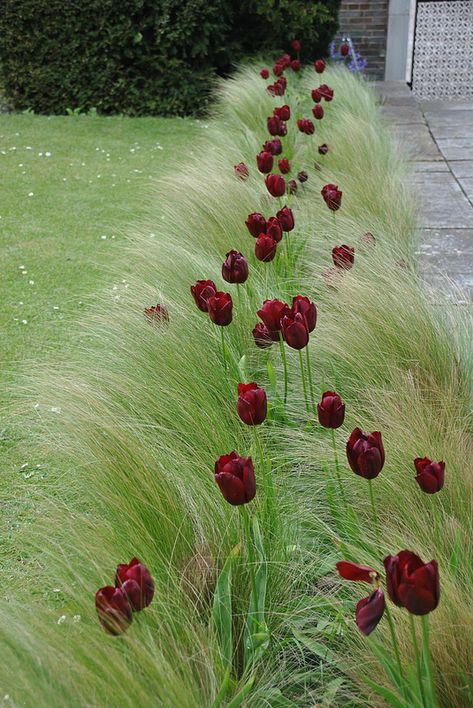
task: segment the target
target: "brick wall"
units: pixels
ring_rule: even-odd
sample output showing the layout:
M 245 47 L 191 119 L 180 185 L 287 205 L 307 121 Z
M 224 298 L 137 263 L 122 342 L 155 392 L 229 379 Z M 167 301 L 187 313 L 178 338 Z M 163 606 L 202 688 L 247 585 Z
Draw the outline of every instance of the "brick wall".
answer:
M 341 0 L 339 19 L 340 30 L 336 39 L 345 34 L 349 35 L 354 43 L 356 49 L 368 62 L 366 73 L 375 78 L 384 79 L 388 14 L 388 0 Z

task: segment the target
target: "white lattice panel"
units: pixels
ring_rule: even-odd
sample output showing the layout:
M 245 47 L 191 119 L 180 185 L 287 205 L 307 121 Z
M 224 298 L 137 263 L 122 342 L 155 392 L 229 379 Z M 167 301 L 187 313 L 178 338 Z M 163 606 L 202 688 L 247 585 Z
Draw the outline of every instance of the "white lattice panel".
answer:
M 456 1 L 418 2 L 413 67 L 413 93 L 422 98 L 473 98 L 473 0 L 458 0 Z

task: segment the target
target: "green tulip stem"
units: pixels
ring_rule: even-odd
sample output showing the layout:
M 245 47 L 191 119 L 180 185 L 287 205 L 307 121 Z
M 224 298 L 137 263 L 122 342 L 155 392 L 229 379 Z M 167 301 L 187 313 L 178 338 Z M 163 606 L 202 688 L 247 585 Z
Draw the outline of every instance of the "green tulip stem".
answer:
M 434 523 L 434 542 L 436 547 L 438 546 L 441 536 L 440 532 L 439 515 L 438 503 L 437 494 L 439 493 L 432 494 L 432 508 Z
M 224 327 L 220 325 L 221 337 L 221 344 L 223 361 L 225 372 L 227 371 L 227 364 L 226 353 L 225 344 L 224 331 Z
M 241 302 L 241 294 L 240 285 L 241 284 L 237 283 L 237 296 L 238 306 L 240 310 Z
M 267 464 L 266 461 L 263 446 L 261 439 L 259 430 L 257 430 L 257 426 L 253 425 L 254 444 L 259 456 L 259 463 L 261 467 L 260 472 L 264 480 L 264 490 L 265 498 L 270 519 L 272 525 L 274 518 L 274 509 L 273 502 L 274 492 L 272 474 L 271 461 L 269 457 L 267 459 Z
M 304 371 L 304 368 L 302 354 L 302 350 L 299 349 L 299 360 L 301 375 L 303 389 L 304 395 L 305 404 L 307 412 L 310 414 L 310 407 L 307 394 L 307 389 Z
M 425 667 L 430 693 L 429 707 L 435 708 L 438 705 L 433 678 L 429 637 L 429 619 L 428 615 L 422 615 L 421 620 L 423 632 L 422 643 L 422 649 Z
M 243 524 L 245 538 L 247 550 L 249 571 L 253 596 L 254 611 L 257 612 L 258 604 L 258 598 L 255 574 L 255 563 L 253 545 L 250 524 L 250 518 L 248 510 L 246 509 L 246 505 L 240 505 L 239 508 Z
M 287 276 L 288 278 L 291 274 L 292 264 L 292 254 L 291 249 L 290 238 L 289 236 L 290 232 L 285 232 L 285 238 L 284 238 L 286 245 L 286 252 L 287 272 Z
M 287 362 L 284 344 L 283 336 L 281 331 L 279 331 L 279 337 L 281 356 L 283 365 L 284 375 L 284 405 L 286 405 L 287 401 L 288 383 Z
M 344 503 L 346 503 L 344 491 L 342 481 L 339 463 L 338 456 L 336 440 L 335 431 L 332 427 L 331 429 L 332 445 L 334 456 L 336 474 L 340 491 L 340 496 Z
M 409 611 L 409 619 L 410 623 L 411 633 L 415 656 L 418 679 L 422 703 L 426 708 L 430 708 L 426 702 L 424 693 L 424 689 L 423 684 L 419 649 L 418 645 L 416 632 L 413 615 Z
M 306 353 L 306 359 L 308 375 L 310 393 L 312 405 L 314 415 L 317 415 L 316 407 L 314 391 L 312 375 L 311 370 L 311 363 L 309 353 L 309 348 L 307 345 L 305 349 Z
M 335 212 L 334 210 L 330 210 L 332 211 L 333 223 L 334 228 L 336 228 L 336 219 Z
M 373 515 L 373 520 L 378 541 L 380 540 L 379 533 L 380 533 L 379 528 L 378 519 L 375 502 L 372 481 L 370 478 L 368 481 L 369 489 L 369 493 L 370 499 Z
M 401 661 L 398 642 L 397 639 L 394 625 L 390 609 L 387 602 L 385 606 L 385 611 L 389 627 L 392 642 L 398 668 L 400 678 L 404 683 L 404 674 Z

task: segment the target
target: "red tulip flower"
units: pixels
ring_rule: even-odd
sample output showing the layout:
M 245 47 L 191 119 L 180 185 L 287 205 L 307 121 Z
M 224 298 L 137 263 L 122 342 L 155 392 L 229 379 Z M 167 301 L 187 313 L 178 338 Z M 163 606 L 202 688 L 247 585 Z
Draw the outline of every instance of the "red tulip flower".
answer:
M 349 47 L 348 43 L 345 42 L 341 44 L 340 48 L 340 52 L 341 56 L 345 57 L 348 55 L 349 51 Z
M 325 428 L 336 429 L 340 427 L 343 424 L 345 415 L 345 405 L 339 395 L 336 392 L 328 391 L 324 393 L 323 392 L 321 400 L 317 405 L 317 411 L 319 423 Z
M 292 211 L 289 207 L 285 206 L 278 211 L 276 215 L 279 221 L 284 232 L 288 232 L 294 229 L 294 216 Z
M 272 173 L 267 175 L 265 179 L 265 183 L 268 190 L 270 194 L 274 197 L 280 197 L 284 195 L 286 190 L 286 184 L 284 178 L 280 175 Z
M 297 183 L 294 179 L 290 179 L 288 183 L 288 192 L 291 194 L 296 194 L 298 186 Z
M 277 243 L 281 241 L 282 237 L 282 229 L 280 221 L 277 217 L 271 217 L 268 219 L 266 232 L 268 236 L 269 236 L 277 242 Z
M 299 40 L 296 39 L 291 42 L 291 47 L 295 52 L 299 52 L 301 48 L 301 44 Z
M 444 487 L 445 461 L 435 462 L 426 457 L 422 458 L 415 458 L 414 463 L 417 473 L 415 478 L 421 489 L 428 494 L 433 494 L 439 491 Z
M 297 59 L 293 59 L 295 60 L 292 60 L 290 65 L 292 70 L 296 72 L 300 71 L 301 67 L 301 62 Z
M 129 602 L 127 598 L 120 588 L 116 588 L 111 586 L 106 586 L 99 589 L 95 596 L 95 604 L 100 623 L 105 631 L 110 634 L 116 636 L 125 632 L 132 621 L 132 611 Z
M 232 320 L 232 309 L 233 305 L 231 295 L 222 291 L 218 291 L 207 300 L 208 307 L 208 311 L 210 318 L 214 324 L 221 326 L 228 326 Z
M 259 171 L 264 174 L 270 173 L 273 167 L 273 163 L 274 159 L 272 153 L 267 151 L 262 151 L 256 156 L 257 166 Z
M 127 564 L 119 564 L 116 569 L 115 582 L 116 587 L 120 588 L 130 603 L 132 610 L 139 611 L 145 608 L 151 603 L 154 593 L 154 582 L 148 569 L 135 557 Z
M 285 315 L 290 314 L 290 310 L 287 304 L 284 303 L 277 299 L 265 300 L 261 309 L 257 311 L 257 314 L 266 326 L 270 338 L 274 341 L 279 341 L 279 333 L 281 329 L 281 320 Z
M 211 280 L 197 280 L 194 286 L 191 286 L 191 292 L 194 298 L 196 304 L 199 309 L 204 312 L 208 312 L 208 298 L 216 293 L 217 289 L 215 283 Z
M 249 271 L 247 262 L 243 255 L 235 250 L 231 250 L 226 254 L 226 258 L 222 266 L 222 277 L 226 282 L 239 284 L 243 283 L 247 280 Z
M 315 129 L 315 128 L 314 124 L 310 119 L 304 118 L 297 120 L 297 125 L 299 130 L 304 133 L 308 135 L 312 135 L 314 133 Z
M 366 479 L 371 480 L 378 476 L 384 464 L 385 458 L 384 449 L 380 432 L 365 433 L 358 427 L 353 430 L 347 443 L 346 450 L 347 458 L 352 471 L 356 474 Z
M 328 144 L 323 144 L 319 146 L 318 149 L 319 154 L 324 155 L 325 155 L 328 153 L 329 149 L 327 145 Z
M 265 324 L 261 323 L 257 323 L 252 332 L 252 333 L 256 346 L 263 349 L 269 347 L 274 343 Z
M 269 133 L 273 136 L 280 136 L 283 129 L 284 123 L 278 116 L 274 115 L 267 118 L 267 128 Z
M 308 179 L 308 173 L 304 170 L 303 170 L 299 172 L 297 177 L 300 183 L 305 183 Z
M 321 95 L 323 99 L 329 102 L 333 99 L 334 93 L 333 89 L 327 85 L 323 84 L 319 86 L 318 90 Z
M 388 594 L 392 601 L 399 607 L 403 607 L 415 615 L 424 615 L 429 613 L 437 607 L 440 595 L 438 563 L 434 560 L 424 564 L 420 557 L 408 550 L 403 550 L 395 556 L 387 556 L 384 561 Z
M 273 72 L 274 75 L 278 77 L 282 76 L 284 69 L 283 65 L 280 63 L 275 63 L 272 68 Z
M 340 246 L 334 247 L 332 250 L 332 258 L 335 266 L 339 268 L 347 270 L 351 269 L 354 263 L 355 255 L 355 249 L 344 244 Z
M 273 88 L 273 95 L 278 96 L 283 96 L 286 90 L 287 84 L 286 78 L 282 76 L 274 83 Z
M 289 66 L 291 62 L 291 57 L 289 53 L 284 53 L 277 62 L 281 64 L 282 65 L 284 69 L 285 68 Z
M 266 141 L 263 146 L 263 150 L 269 152 L 274 155 L 278 155 L 282 153 L 282 144 L 279 138 L 277 138 L 270 140 Z
M 169 321 L 169 314 L 167 308 L 160 304 L 159 304 L 144 309 L 144 314 L 146 318 L 150 324 L 167 324 Z
M 348 561 L 340 561 L 336 563 L 336 567 L 341 577 L 346 580 L 353 581 L 360 581 L 373 584 L 374 582 L 379 580 L 379 573 L 371 567 L 358 564 Z
M 312 108 L 312 112 L 314 116 L 317 120 L 321 120 L 324 116 L 324 110 L 321 104 L 317 104 Z
M 314 62 L 314 66 L 316 73 L 321 74 L 325 70 L 326 64 L 324 60 L 325 59 L 319 59 Z
M 242 180 L 246 180 L 247 179 L 249 175 L 249 171 L 247 165 L 243 162 L 241 162 L 236 165 L 234 165 L 234 170 L 235 174 L 238 178 Z
M 283 106 L 275 108 L 272 113 L 280 119 L 280 120 L 285 121 L 289 120 L 291 115 L 290 107 L 287 105 L 283 105 Z
M 300 313 L 293 314 L 291 313 L 283 317 L 281 321 L 281 328 L 285 342 L 292 348 L 299 350 L 304 348 L 308 344 L 309 338 L 309 334 L 304 316 Z
M 335 184 L 326 184 L 321 191 L 322 196 L 329 209 L 335 211 L 339 209 L 341 205 L 342 193 Z
M 255 213 L 250 214 L 245 222 L 246 225 L 251 235 L 256 238 L 262 233 L 266 232 L 266 227 L 267 225 L 266 220 L 262 214 L 257 212 L 253 212 Z
M 267 414 L 267 399 L 265 390 L 259 387 L 253 382 L 248 384 L 238 384 L 238 389 L 237 412 L 241 420 L 247 425 L 259 425 L 265 421 Z
M 267 68 L 263 68 L 260 72 L 260 76 L 265 80 L 267 80 L 269 77 L 269 71 Z
M 293 315 L 300 313 L 304 318 L 306 327 L 309 333 L 315 329 L 317 320 L 317 312 L 315 304 L 313 303 L 305 296 L 298 295 L 293 298 L 291 311 Z
M 267 234 L 260 234 L 257 239 L 255 243 L 255 254 L 257 259 L 264 262 L 269 262 L 273 260 L 276 254 L 277 246 L 277 241 L 272 238 Z
M 355 614 L 355 621 L 360 631 L 367 637 L 376 628 L 384 613 L 386 606 L 384 592 L 380 587 L 373 591 L 369 597 L 363 598 L 357 603 Z
M 322 101 L 322 96 L 319 90 L 320 89 L 313 89 L 311 92 L 312 100 L 316 103 L 320 103 L 321 99 Z
M 227 455 L 222 456 L 215 462 L 215 479 L 225 500 L 233 505 L 242 505 L 248 503 L 255 497 L 256 491 L 256 483 L 253 465 L 252 461 L 250 457 L 241 457 L 234 451 Z
M 290 164 L 288 158 L 282 158 L 278 160 L 278 167 L 279 169 L 282 174 L 286 174 L 290 172 Z

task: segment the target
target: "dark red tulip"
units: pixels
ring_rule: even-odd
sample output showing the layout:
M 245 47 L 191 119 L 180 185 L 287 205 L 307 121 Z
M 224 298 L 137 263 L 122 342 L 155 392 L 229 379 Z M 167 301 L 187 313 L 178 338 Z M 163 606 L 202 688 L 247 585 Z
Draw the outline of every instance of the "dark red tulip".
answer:
M 255 497 L 256 491 L 256 484 L 253 465 L 252 461 L 250 457 L 241 457 L 234 451 L 227 455 L 222 456 L 215 462 L 215 479 L 224 498 L 232 505 L 242 505 L 248 503 Z
M 265 183 L 268 190 L 271 195 L 275 197 L 280 197 L 284 195 L 286 190 L 286 184 L 284 178 L 280 175 L 272 173 L 267 175 L 265 179 Z
M 309 333 L 315 329 L 317 320 L 317 312 L 315 304 L 313 303 L 305 296 L 298 295 L 293 298 L 291 311 L 294 316 L 297 312 L 303 315 L 306 326 Z
M 388 556 L 383 560 L 386 572 L 386 581 L 389 597 L 398 607 L 403 607 L 413 614 L 418 615 L 424 615 L 434 610 L 438 605 L 440 594 L 438 563 L 434 560 L 424 564 L 420 557 L 408 550 L 403 550 L 395 556 Z
M 245 222 L 246 225 L 251 235 L 256 238 L 258 237 L 260 233 L 264 233 L 266 230 L 266 220 L 262 214 L 257 212 L 253 212 L 255 213 L 250 214 Z
M 288 181 L 288 185 L 287 190 L 289 194 L 296 194 L 298 186 L 296 180 L 292 179 L 291 179 Z
M 337 429 L 343 424 L 345 415 L 345 405 L 339 395 L 336 392 L 328 391 L 323 393 L 320 403 L 317 404 L 317 411 L 319 423 L 326 428 Z
M 319 154 L 323 155 L 327 154 L 329 149 L 327 145 L 328 144 L 323 144 L 319 146 L 318 149 Z
M 276 89 L 275 84 L 270 84 L 268 85 L 267 85 L 266 89 L 269 94 L 273 96 L 277 95 L 276 93 Z
M 273 92 L 275 96 L 283 96 L 286 90 L 287 84 L 286 78 L 282 76 L 274 83 L 273 87 L 274 91 Z
M 355 249 L 344 244 L 343 245 L 334 247 L 332 250 L 332 258 L 335 266 L 339 268 L 347 270 L 351 269 L 354 263 L 355 253 Z
M 248 263 L 242 254 L 234 250 L 230 250 L 226 255 L 226 259 L 222 265 L 222 277 L 226 282 L 239 284 L 244 283 L 248 277 Z
M 285 206 L 278 211 L 276 215 L 279 221 L 284 232 L 288 232 L 294 229 L 294 218 L 292 210 L 289 207 Z
M 302 183 L 306 182 L 308 179 L 308 173 L 304 170 L 303 170 L 299 172 L 297 177 L 299 182 Z
M 260 72 L 260 76 L 265 80 L 269 78 L 269 71 L 267 68 L 263 68 Z
M 263 146 L 263 150 L 271 153 L 274 155 L 278 155 L 282 153 L 282 144 L 279 138 L 277 138 L 270 140 L 266 141 Z
M 313 124 L 312 120 L 306 118 L 302 118 L 297 121 L 297 125 L 299 130 L 304 133 L 308 135 L 312 135 L 314 133 L 315 129 L 314 122 Z
M 324 84 L 323 84 L 318 87 L 319 92 L 324 99 L 328 102 L 332 100 L 334 95 L 334 91 L 328 85 Z
M 339 209 L 341 205 L 342 193 L 335 184 L 326 184 L 321 191 L 321 193 L 323 198 L 328 207 L 333 211 L 335 211 Z
M 287 105 L 283 105 L 283 106 L 275 108 L 273 112 L 273 114 L 279 118 L 281 119 L 279 120 L 285 121 L 289 120 L 291 115 L 290 107 Z
M 344 579 L 351 581 L 363 581 L 371 584 L 379 579 L 379 573 L 369 566 L 365 566 L 348 561 L 340 561 L 335 564 L 340 576 Z
M 444 484 L 445 462 L 442 461 L 438 462 L 433 461 L 426 457 L 422 458 L 415 458 L 414 463 L 417 474 L 415 478 L 421 489 L 428 494 L 433 494 L 439 491 L 443 488 Z
M 322 119 L 324 115 L 324 110 L 321 104 L 317 104 L 312 108 L 312 112 L 315 118 L 318 120 Z
M 295 60 L 292 60 L 290 65 L 292 70 L 296 72 L 300 71 L 301 66 L 301 62 L 297 59 L 293 59 Z
M 295 52 L 299 52 L 301 48 L 301 44 L 299 40 L 296 39 L 291 42 L 291 47 Z
M 259 171 L 264 174 L 271 172 L 273 167 L 273 163 L 274 159 L 272 153 L 267 151 L 262 151 L 256 156 L 257 166 Z
M 286 158 L 282 158 L 278 160 L 278 167 L 280 171 L 282 174 L 286 174 L 290 172 L 290 164 L 288 159 Z
M 282 65 L 284 69 L 285 68 L 289 66 L 291 62 L 291 58 L 290 54 L 286 53 L 284 53 L 277 62 L 281 64 Z
M 232 320 L 232 307 L 233 305 L 231 295 L 221 291 L 217 291 L 214 295 L 208 298 L 208 312 L 211 320 L 217 325 L 222 326 L 226 326 L 230 324 Z
M 324 60 L 325 59 L 319 59 L 314 62 L 314 66 L 316 73 L 321 74 L 325 69 L 326 64 Z
M 281 126 L 285 124 L 283 122 L 278 116 L 274 115 L 267 118 L 267 128 L 269 133 L 273 136 L 277 136 L 281 135 Z
M 129 602 L 132 610 L 139 611 L 145 608 L 151 603 L 154 593 L 154 582 L 148 569 L 140 562 L 138 558 L 134 557 L 128 564 L 118 564 L 115 576 L 115 585 L 122 590 Z
M 259 387 L 255 382 L 247 384 L 238 384 L 238 389 L 237 412 L 241 420 L 247 425 L 259 425 L 265 421 L 267 414 L 267 399 L 265 390 Z
M 252 332 L 253 336 L 256 346 L 263 349 L 270 347 L 273 343 L 268 330 L 265 324 L 261 323 L 257 323 Z
M 279 333 L 281 329 L 281 320 L 285 315 L 290 314 L 290 309 L 287 304 L 284 303 L 277 299 L 265 300 L 261 309 L 257 311 L 257 314 L 266 326 L 270 337 L 274 341 L 279 341 Z
M 340 48 L 340 52 L 341 56 L 345 57 L 348 55 L 349 51 L 349 47 L 348 43 L 345 42 L 341 44 Z
M 378 476 L 384 464 L 385 458 L 384 449 L 380 432 L 364 433 L 361 429 L 357 427 L 352 432 L 346 446 L 346 452 L 349 464 L 352 470 L 358 475 L 366 479 L 373 479 Z
M 110 634 L 116 636 L 125 632 L 132 621 L 132 611 L 129 602 L 127 598 L 120 588 L 116 588 L 111 586 L 106 586 L 99 589 L 95 596 L 95 604 L 100 623 L 105 631 Z
M 282 228 L 278 218 L 276 217 L 271 217 L 268 219 L 266 232 L 268 236 L 269 236 L 277 242 L 280 242 L 282 238 Z
M 211 280 L 199 280 L 190 288 L 196 304 L 199 309 L 204 312 L 208 312 L 208 298 L 216 293 L 217 289 L 215 283 Z
M 311 92 L 312 100 L 316 103 L 320 103 L 321 99 L 322 101 L 322 96 L 319 90 L 320 89 L 313 89 Z
M 150 324 L 167 324 L 169 321 L 169 314 L 167 308 L 160 304 L 159 304 L 144 309 L 144 314 L 146 318 Z
M 247 165 L 243 162 L 241 162 L 234 166 L 234 171 L 236 176 L 240 179 L 245 180 L 247 179 L 249 175 L 249 171 Z
M 283 65 L 280 63 L 275 63 L 272 68 L 274 75 L 278 77 L 282 76 L 284 69 Z
M 255 254 L 257 259 L 264 262 L 269 262 L 273 260 L 276 254 L 277 246 L 277 242 L 267 234 L 260 234 L 255 243 Z
M 304 316 L 300 313 L 292 314 L 284 316 L 281 321 L 281 328 L 285 342 L 292 348 L 299 350 L 303 348 L 308 344 L 309 339 L 309 335 Z
M 361 633 L 367 636 L 376 628 L 384 613 L 386 604 L 383 589 L 377 588 L 367 597 L 361 599 L 357 604 L 355 612 L 355 621 Z

